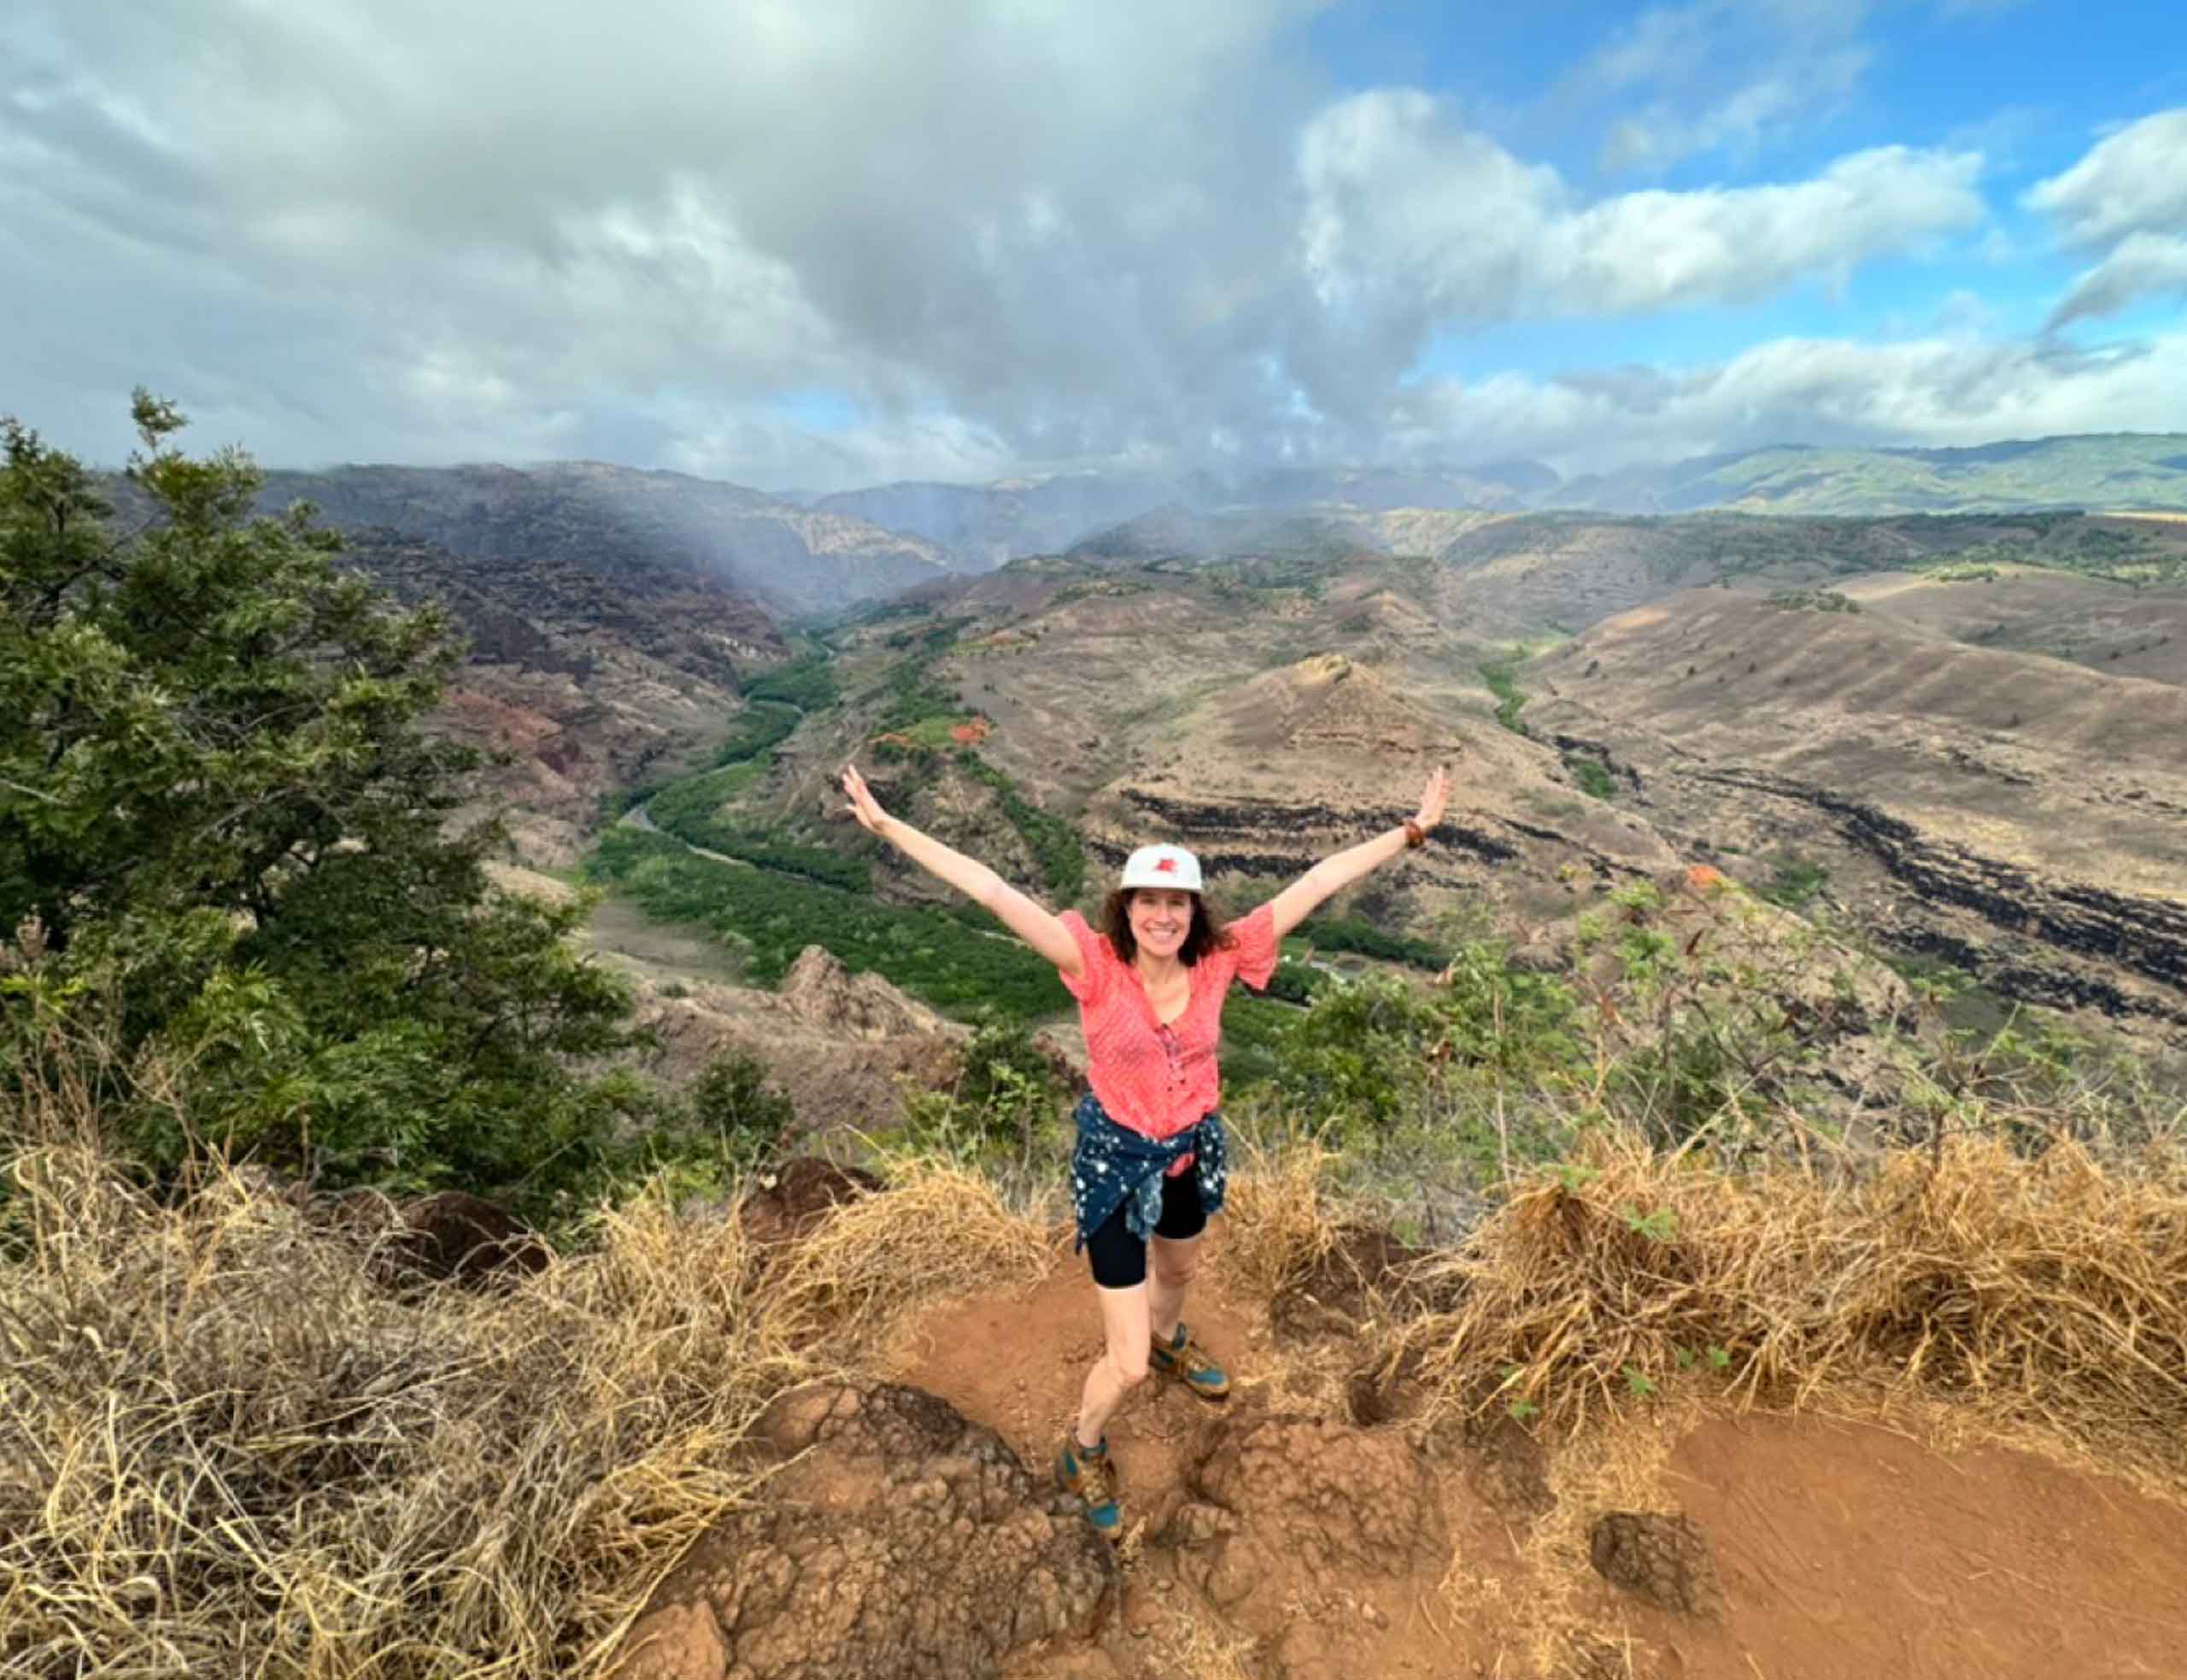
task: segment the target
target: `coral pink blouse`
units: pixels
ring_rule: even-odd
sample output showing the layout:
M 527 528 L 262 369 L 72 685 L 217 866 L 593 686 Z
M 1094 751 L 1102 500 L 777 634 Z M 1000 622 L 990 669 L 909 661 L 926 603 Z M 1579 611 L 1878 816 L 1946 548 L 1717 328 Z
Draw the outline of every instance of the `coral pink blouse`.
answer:
M 1062 975 L 1063 984 L 1079 1002 L 1094 1093 L 1111 1116 L 1127 1127 L 1159 1141 L 1187 1129 L 1220 1104 L 1217 1050 L 1222 1007 L 1234 977 L 1257 991 L 1264 989 L 1276 967 L 1278 953 L 1271 904 L 1265 904 L 1228 928 L 1233 944 L 1208 952 L 1187 969 L 1190 1001 L 1177 1020 L 1165 1027 L 1158 1023 L 1135 970 L 1119 957 L 1107 935 L 1096 931 L 1074 910 L 1059 917 L 1079 947 L 1086 970 L 1081 977 Z

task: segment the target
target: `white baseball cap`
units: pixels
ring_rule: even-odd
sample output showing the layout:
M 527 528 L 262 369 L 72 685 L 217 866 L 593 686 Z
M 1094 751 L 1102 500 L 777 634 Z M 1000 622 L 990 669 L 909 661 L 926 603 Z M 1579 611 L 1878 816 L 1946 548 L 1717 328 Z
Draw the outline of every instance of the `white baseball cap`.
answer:
M 1191 852 L 1173 845 L 1152 845 L 1134 851 L 1125 863 L 1119 884 L 1122 889 L 1170 887 L 1199 893 L 1203 889 L 1199 862 Z

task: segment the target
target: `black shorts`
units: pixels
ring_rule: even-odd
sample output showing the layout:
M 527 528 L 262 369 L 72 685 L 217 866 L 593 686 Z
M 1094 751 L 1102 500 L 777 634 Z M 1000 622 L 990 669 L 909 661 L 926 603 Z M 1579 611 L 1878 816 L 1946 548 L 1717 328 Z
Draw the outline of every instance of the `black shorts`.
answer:
M 1127 1288 L 1144 1283 L 1147 1274 L 1147 1243 L 1130 1232 L 1126 1222 L 1126 1208 L 1122 1203 L 1085 1242 L 1094 1282 L 1103 1288 Z M 1200 1235 L 1206 1225 L 1195 1168 L 1164 1180 L 1161 1212 L 1155 1228 L 1157 1236 L 1181 1240 Z

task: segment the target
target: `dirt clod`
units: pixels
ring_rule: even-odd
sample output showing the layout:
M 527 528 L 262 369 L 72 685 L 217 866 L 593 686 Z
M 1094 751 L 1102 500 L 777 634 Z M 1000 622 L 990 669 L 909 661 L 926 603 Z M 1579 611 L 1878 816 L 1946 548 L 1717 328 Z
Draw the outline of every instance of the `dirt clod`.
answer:
M 1681 1514 L 1615 1512 L 1599 1517 L 1590 1531 L 1590 1553 L 1594 1569 L 1614 1584 L 1664 1609 L 1712 1618 L 1723 1614 L 1725 1600 L 1714 1556 L 1700 1528 Z
M 534 1273 L 544 1268 L 551 1256 L 544 1240 L 513 1213 L 483 1198 L 460 1191 L 443 1191 L 413 1201 L 399 1209 L 398 1230 L 390 1248 L 397 1267 L 435 1279 L 477 1286 L 505 1273 Z
M 1508 1516 L 1529 1519 L 1545 1514 L 1557 1504 L 1550 1483 L 1548 1455 L 1539 1440 L 1509 1415 L 1498 1415 L 1474 1431 L 1468 1445 L 1472 1449 L 1467 1473 L 1469 1487 L 1491 1506 Z
M 1088 1630 L 1115 1578 L 1114 1560 L 1075 1508 L 1035 1478 L 999 1436 L 924 1390 L 894 1385 L 811 1388 L 783 1397 L 758 1424 L 757 1437 L 777 1453 L 801 1455 L 777 1479 L 767 1506 L 732 1517 L 701 1540 L 660 1589 L 628 1637 L 614 1671 L 619 1680 L 876 1680 L 882 1677 L 994 1676 L 1007 1655 L 1036 1641 Z
M 1428 1469 L 1415 1449 L 1394 1435 L 1369 1433 L 1327 1420 L 1273 1417 L 1216 1426 L 1205 1455 L 1186 1473 L 1192 1497 L 1167 1537 L 1189 1548 L 1181 1571 L 1220 1608 L 1248 1611 L 1238 1619 L 1252 1627 L 1258 1619 L 1246 1602 L 1270 1581 L 1324 1587 L 1343 1578 L 1398 1577 L 1442 1545 L 1442 1521 Z M 1280 1624 L 1282 1607 L 1267 1606 Z
M 840 1204 L 882 1187 L 881 1180 L 860 1168 L 842 1167 L 815 1156 L 799 1156 L 763 1181 L 759 1188 L 744 1202 L 741 1214 L 747 1232 L 757 1243 L 768 1244 L 793 1241 L 810 1234 Z

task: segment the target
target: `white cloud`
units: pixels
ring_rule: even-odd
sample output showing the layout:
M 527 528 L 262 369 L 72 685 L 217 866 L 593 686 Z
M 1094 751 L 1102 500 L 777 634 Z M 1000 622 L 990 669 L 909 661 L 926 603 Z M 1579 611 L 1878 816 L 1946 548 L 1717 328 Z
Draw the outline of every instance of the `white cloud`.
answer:
M 1611 171 L 1660 174 L 1688 157 L 1722 149 L 1744 157 L 1756 152 L 1768 138 L 1818 107 L 1838 103 L 1851 93 L 1868 68 L 1873 55 L 1865 47 L 1848 46 L 1812 56 L 1774 69 L 1689 115 L 1673 100 L 1655 100 L 1639 112 L 1615 121 L 1603 148 L 1602 164 Z
M 2187 296 L 2187 236 L 2137 231 L 2127 237 L 2096 266 L 2080 275 L 2052 313 L 2049 324 L 2054 329 L 2079 319 L 2116 314 L 2143 298 L 2167 296 Z
M 134 366 L 108 393 L 115 412 L 137 378 L 214 412 L 183 331 L 134 333 L 182 290 L 225 299 L 208 326 L 239 382 L 263 391 L 254 441 L 272 454 L 306 447 L 288 409 L 344 360 L 347 374 L 312 391 L 310 406 L 350 409 L 359 435 L 409 432 L 419 457 L 471 445 L 471 431 L 421 398 L 452 357 L 549 411 L 615 412 L 642 434 L 670 396 L 705 389 L 727 412 L 799 387 L 840 390 L 884 428 L 920 413 L 960 413 L 1032 454 L 1058 456 L 1182 437 L 1265 405 L 1260 352 L 1290 309 L 1289 227 L 1266 196 L 1316 96 L 1281 42 L 1319 0 L 1126 0 L 1093 9 L 1055 0 L 901 0 L 883 8 L 839 0 L 658 0 L 612 16 L 589 0 L 449 6 L 442 0 L 289 0 L 279 7 L 185 0 L 151 10 L 121 0 L 30 0 L 25 46 L 0 72 L 0 267 L 44 279 L 23 301 L 46 319 L 54 357 Z M 302 308 L 337 346 L 279 342 L 277 322 Z M 75 301 L 89 289 L 158 297 L 92 319 Z M 14 351 L 0 348 L 9 403 L 36 398 Z
M 2155 114 L 2120 128 L 2101 141 L 2071 168 L 2034 186 L 2023 196 L 2025 204 L 2055 219 L 2064 243 L 2080 249 L 2108 251 L 2098 263 L 2080 273 L 2051 313 L 2048 325 L 2052 331 L 2078 320 L 2116 314 L 2142 298 L 2187 293 L 2187 107 Z
M 1848 446 L 1880 444 L 1961 447 L 2006 438 L 2101 431 L 2177 429 L 2182 422 L 2179 392 L 2187 387 L 2187 334 L 2169 335 L 2139 348 L 2085 355 L 2030 345 L 1938 337 L 1885 345 L 1791 338 L 1760 344 L 1721 366 L 1683 370 L 1634 369 L 1545 380 L 1513 373 L 1470 384 L 1443 380 L 1422 386 L 1392 419 L 1390 435 L 1409 454 L 1433 459 L 1480 459 L 1514 454 L 1541 457 L 1569 471 L 1697 456 L 1793 441 Z
M 1434 335 L 1486 322 L 1743 305 L 1981 226 L 1977 152 L 1872 149 L 1769 184 L 1597 196 L 1409 88 L 1331 100 L 1296 31 L 1319 0 L 649 0 L 611 15 L 592 0 L 17 0 L 0 76 L 0 272 L 33 331 L 0 336 L 0 401 L 69 446 L 112 460 L 126 447 L 126 392 L 141 381 L 182 401 L 208 441 L 238 440 L 277 462 L 596 456 L 822 489 L 905 475 L 975 477 L 1035 465 L 1545 452 L 1570 461 L 1592 442 L 1665 454 L 1747 426 L 1778 436 L 1944 424 L 1964 388 L 2012 392 L 2127 391 L 2143 363 L 2073 372 L 1982 342 L 1986 328 L 1962 309 L 1944 355 L 1875 362 L 1856 345 L 1774 350 L 1767 379 L 1740 357 L 1714 371 L 1609 371 L 1416 389 L 1404 384 Z M 1862 75 L 1866 0 L 1707 0 L 1649 13 L 1595 61 L 1593 89 L 1684 123 L 1650 155 L 1758 145 L 1815 120 Z M 1836 356 L 1843 376 L 1804 421 L 1789 369 Z M 2124 135 L 2056 184 L 2057 214 L 2083 216 L 2080 177 Z M 1858 380 L 1882 369 L 1902 399 L 1865 406 Z
M 2055 218 L 2069 243 L 2085 247 L 2102 246 L 2141 231 L 2187 233 L 2187 108 L 2178 108 L 2145 117 L 2103 139 L 2068 171 L 2036 184 L 2026 196 L 2026 204 Z
M 1456 125 L 1447 107 L 1414 90 L 1359 94 L 1316 117 L 1300 142 L 1299 172 L 1307 202 L 1302 234 L 1306 264 L 1325 304 L 1396 314 L 1410 297 L 1422 322 L 1502 319 L 1521 315 L 1630 313 L 1696 304 L 1753 301 L 1811 275 L 1838 278 L 1868 259 L 1919 249 L 1982 222 L 1979 155 L 1883 148 L 1844 157 L 1809 180 L 1760 186 L 1626 193 L 1586 206 L 1551 167 L 1524 164 L 1490 140 Z

